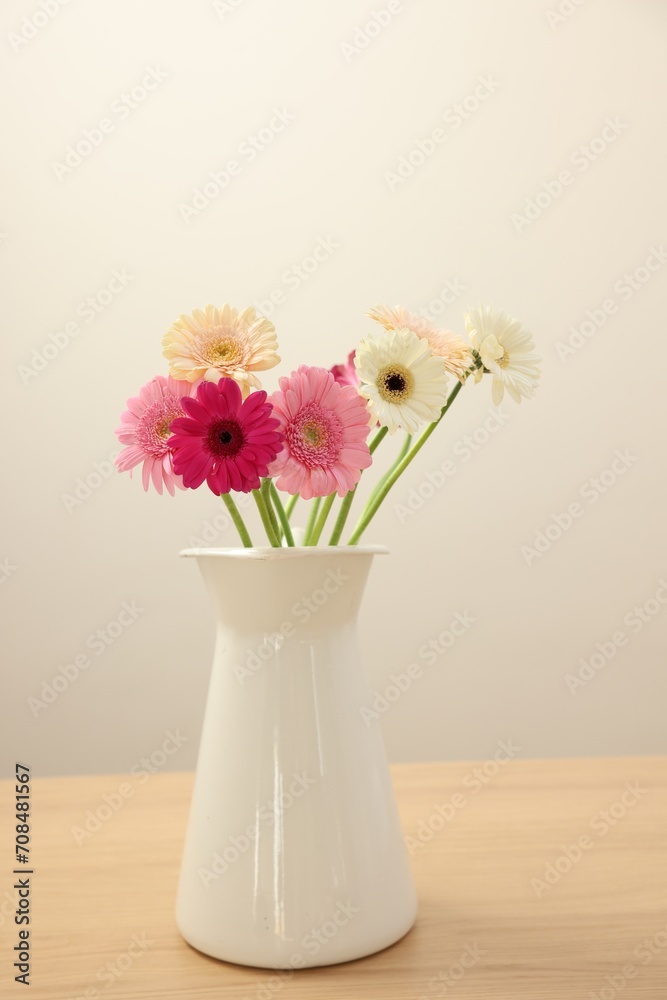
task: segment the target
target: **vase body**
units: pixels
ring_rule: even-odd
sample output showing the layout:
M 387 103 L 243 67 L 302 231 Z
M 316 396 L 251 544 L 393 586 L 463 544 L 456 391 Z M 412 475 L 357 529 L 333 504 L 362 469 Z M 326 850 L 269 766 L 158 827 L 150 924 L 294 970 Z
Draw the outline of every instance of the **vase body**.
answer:
M 217 637 L 177 899 L 177 921 L 183 937 L 198 950 L 228 962 L 267 968 L 296 968 L 335 964 L 368 955 L 392 944 L 410 930 L 416 915 L 416 895 L 398 817 L 380 730 L 361 710 L 371 705 L 372 692 L 358 652 L 357 612 L 376 548 L 315 548 L 187 550 L 197 558 L 218 617 Z

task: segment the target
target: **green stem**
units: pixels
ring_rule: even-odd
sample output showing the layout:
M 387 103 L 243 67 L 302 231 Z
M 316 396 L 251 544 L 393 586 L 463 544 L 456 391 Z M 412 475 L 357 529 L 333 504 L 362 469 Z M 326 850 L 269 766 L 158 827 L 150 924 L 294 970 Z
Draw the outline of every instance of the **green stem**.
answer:
M 348 545 L 355 545 L 370 522 L 393 485 L 418 453 L 439 424 L 443 417 L 450 407 L 463 386 L 463 382 L 457 382 L 441 411 L 440 415 L 437 420 L 428 425 L 402 460 L 395 465 L 363 513 L 352 535 L 349 540 Z
M 272 547 L 281 547 L 274 531 L 269 511 L 262 495 L 261 490 L 253 489 L 252 493 L 258 508 L 269 542 Z
M 377 448 L 388 432 L 388 427 L 383 425 L 376 433 L 371 441 L 369 445 L 369 450 L 372 455 Z
M 279 518 L 287 545 L 293 547 L 295 543 L 288 516 L 282 502 L 275 484 L 270 479 L 270 495 Z
M 298 493 L 291 496 L 285 508 L 287 518 L 290 520 L 294 509 L 299 498 L 299 494 Z
M 408 452 L 412 441 L 412 435 L 407 434 L 399 453 L 395 460 L 376 485 L 373 490 L 369 499 L 367 506 L 371 503 L 388 478 L 395 467 L 401 462 Z
M 318 517 L 308 541 L 306 544 L 310 546 L 316 546 L 318 543 L 327 518 L 337 494 L 333 493 L 324 499 Z
M 252 547 L 252 542 L 240 512 L 230 493 L 220 494 L 224 502 L 241 539 L 243 546 L 248 548 Z
M 342 535 L 356 491 L 358 483 L 352 490 L 348 491 L 343 500 L 334 527 L 329 543 L 329 545 L 337 545 Z M 388 428 L 386 426 L 379 429 L 369 444 L 369 451 L 373 454 L 376 449 L 388 432 Z
M 269 477 L 262 479 L 261 487 L 261 491 L 263 499 L 270 517 L 274 533 L 280 545 L 282 541 L 282 529 L 280 525 L 273 506 L 271 494 L 271 479 Z
M 317 518 L 321 502 L 321 497 L 317 497 L 314 501 L 311 506 L 309 517 L 305 531 L 303 541 L 303 545 L 306 546 L 309 544 L 309 539 L 315 525 Z

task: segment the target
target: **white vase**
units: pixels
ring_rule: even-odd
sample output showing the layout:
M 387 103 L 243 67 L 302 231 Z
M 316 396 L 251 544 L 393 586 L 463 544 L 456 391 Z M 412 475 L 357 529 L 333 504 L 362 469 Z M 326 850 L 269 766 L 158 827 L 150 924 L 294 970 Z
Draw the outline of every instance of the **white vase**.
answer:
M 380 729 L 362 710 L 372 705 L 372 692 L 360 659 L 356 619 L 373 556 L 387 550 L 367 547 L 187 550 L 182 554 L 196 556 L 218 615 L 218 632 L 177 899 L 177 922 L 183 937 L 198 950 L 228 962 L 267 968 L 296 968 L 335 964 L 369 955 L 394 943 L 410 929 L 416 917 L 416 894 L 396 808 Z

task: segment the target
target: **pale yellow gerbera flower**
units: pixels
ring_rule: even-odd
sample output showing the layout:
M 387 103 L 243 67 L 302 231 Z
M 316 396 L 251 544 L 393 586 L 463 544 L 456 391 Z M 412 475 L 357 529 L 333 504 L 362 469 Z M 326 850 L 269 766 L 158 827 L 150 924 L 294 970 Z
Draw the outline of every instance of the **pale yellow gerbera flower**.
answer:
M 368 400 L 371 416 L 392 433 L 401 428 L 411 434 L 417 432 L 422 425 L 438 419 L 447 398 L 447 376 L 441 358 L 435 356 L 426 342 L 408 328 L 373 333 L 361 342 L 355 353 L 355 365 L 360 381 L 358 392 Z
M 485 370 L 493 375 L 492 390 L 492 403 L 499 405 L 506 390 L 515 402 L 520 403 L 522 398 L 530 398 L 534 393 L 539 377 L 539 366 L 541 359 L 533 353 L 535 343 L 530 333 L 523 329 L 519 321 L 509 316 L 505 311 L 489 306 L 480 306 L 469 311 L 465 318 L 465 325 L 473 347 L 478 353 L 485 368 L 475 371 L 475 382 L 480 380 Z
M 190 316 L 181 315 L 162 338 L 163 354 L 169 361 L 171 375 L 176 379 L 195 382 L 201 379 L 218 382 L 221 377 L 229 377 L 238 384 L 244 397 L 253 389 L 261 389 L 261 383 L 254 373 L 272 368 L 279 362 L 275 329 L 269 320 L 256 314 L 255 308 L 249 307 L 240 312 L 225 303 L 220 309 L 208 304 L 204 310 L 195 309 Z
M 390 307 L 383 305 L 377 305 L 367 313 L 369 317 L 379 323 L 387 330 L 407 328 L 428 343 L 433 353 L 443 359 L 446 370 L 456 377 L 459 381 L 464 382 L 473 361 L 469 345 L 452 331 L 437 329 L 430 319 L 412 313 L 401 306 Z

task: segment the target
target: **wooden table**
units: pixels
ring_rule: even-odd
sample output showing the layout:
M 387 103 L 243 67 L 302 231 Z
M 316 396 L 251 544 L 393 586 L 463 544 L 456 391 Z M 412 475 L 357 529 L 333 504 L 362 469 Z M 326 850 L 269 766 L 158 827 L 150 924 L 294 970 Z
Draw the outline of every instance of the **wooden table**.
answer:
M 181 940 L 173 919 L 174 896 L 192 778 L 190 773 L 152 775 L 143 784 L 128 775 L 34 779 L 32 791 L 32 983 L 29 990 L 14 981 L 10 955 L 17 938 L 11 914 L 15 893 L 8 872 L 13 863 L 13 783 L 1 782 L 5 860 L 0 891 L 0 995 L 4 997 L 163 1000 L 227 997 L 252 1000 L 337 997 L 418 1000 L 435 998 L 601 1000 L 644 998 L 667 1000 L 667 758 L 641 758 L 534 761 L 515 759 L 499 764 L 494 761 L 399 765 L 392 771 L 419 892 L 420 914 L 414 930 L 394 947 L 369 958 L 330 968 L 281 973 L 230 966 L 199 954 Z M 87 810 L 95 811 L 115 794 L 123 804 L 78 844 Z M 132 788 L 131 798 L 117 793 L 123 783 Z

